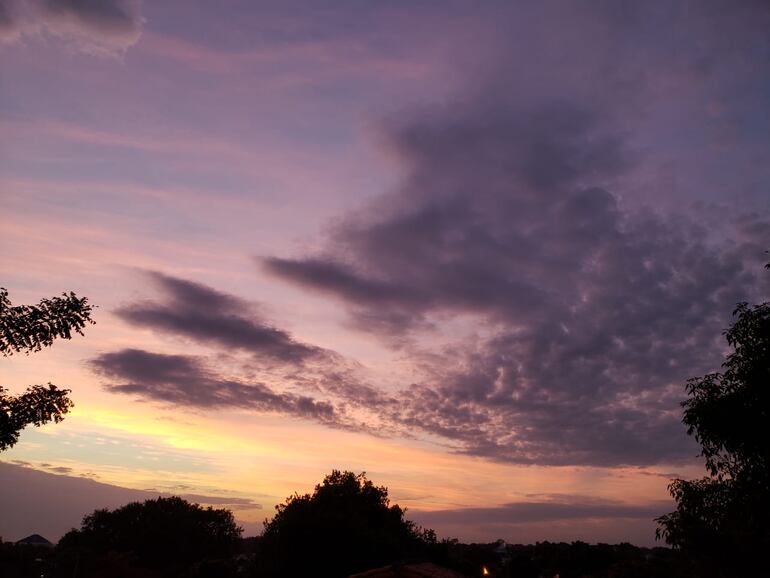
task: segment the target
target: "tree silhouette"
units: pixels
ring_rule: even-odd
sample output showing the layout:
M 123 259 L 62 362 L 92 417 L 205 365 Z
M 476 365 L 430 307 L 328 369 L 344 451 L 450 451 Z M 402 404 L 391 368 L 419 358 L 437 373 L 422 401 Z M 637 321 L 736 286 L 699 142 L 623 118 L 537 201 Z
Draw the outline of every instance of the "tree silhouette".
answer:
M 59 548 L 64 554 L 78 553 L 81 575 L 98 575 L 106 560 L 123 559 L 128 566 L 163 571 L 161 575 L 170 576 L 184 573 L 192 564 L 207 559 L 225 558 L 232 554 L 242 531 L 235 523 L 232 513 L 225 509 L 204 508 L 178 497 L 160 498 L 134 502 L 112 511 L 102 509 L 84 517 L 81 528 L 71 530 L 59 541 Z
M 375 486 L 365 475 L 334 470 L 317 486 L 312 494 L 290 496 L 284 503 L 276 506 L 276 516 L 265 524 L 265 529 L 259 545 L 256 571 L 259 576 L 300 576 L 341 577 L 363 570 L 384 565 L 415 554 L 427 543 L 435 542 L 435 534 L 430 530 L 424 530 L 404 518 L 405 511 L 397 505 L 390 505 L 387 488 Z
M 10 448 L 18 441 L 21 430 L 30 425 L 40 426 L 51 421 L 58 423 L 74 404 L 67 396 L 70 390 L 58 388 L 49 382 L 47 386 L 35 385 L 28 387 L 24 393 L 17 396 L 7 394 L 5 389 L 0 386 L 0 452 Z
M 5 357 L 21 352 L 29 354 L 50 346 L 56 338 L 71 339 L 73 332 L 83 335 L 84 325 L 95 322 L 91 319 L 92 307 L 86 298 L 79 298 L 73 293 L 63 293 L 61 297 L 40 300 L 40 304 L 13 306 L 5 288 L 0 288 L 0 351 Z M 47 386 L 39 385 L 30 386 L 23 394 L 16 396 L 8 394 L 6 389 L 0 386 L 0 451 L 10 448 L 18 441 L 20 431 L 29 425 L 39 426 L 50 421 L 59 422 L 74 404 L 68 397 L 70 390 L 58 388 L 49 382 Z
M 677 510 L 657 519 L 659 524 L 658 535 L 674 546 L 689 552 L 704 563 L 704 572 L 727 576 L 750 571 L 770 546 L 768 515 L 770 511 L 770 438 L 766 432 L 770 417 L 770 302 L 752 306 L 743 302 L 734 310 L 735 322 L 724 334 L 732 351 L 723 364 L 723 371 L 691 379 L 687 383 L 688 400 L 683 402 L 684 411 L 683 422 L 701 446 L 709 476 L 695 481 L 674 480 L 668 488 L 677 503 Z
M 86 323 L 94 323 L 91 318 L 92 306 L 88 304 L 88 298 L 79 298 L 73 293 L 63 293 L 61 297 L 41 300 L 39 304 L 13 306 L 8 296 L 8 291 L 4 288 L 0 288 L 0 351 L 5 356 L 11 355 L 15 352 L 27 352 L 39 351 L 44 347 L 50 346 L 56 338 L 70 339 L 74 331 L 82 336 Z

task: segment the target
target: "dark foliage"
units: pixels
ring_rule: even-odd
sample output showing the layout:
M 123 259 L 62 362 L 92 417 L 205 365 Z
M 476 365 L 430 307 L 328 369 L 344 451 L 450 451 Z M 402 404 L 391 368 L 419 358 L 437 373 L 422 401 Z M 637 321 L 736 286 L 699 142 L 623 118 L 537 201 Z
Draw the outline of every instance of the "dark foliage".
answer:
M 91 317 L 93 306 L 89 305 L 87 297 L 79 298 L 73 293 L 63 293 L 61 297 L 41 300 L 38 305 L 23 305 L 13 306 L 5 288 L 0 288 L 0 351 L 5 357 L 17 352 L 34 352 L 51 345 L 56 338 L 70 339 L 73 332 L 83 335 L 83 330 L 88 323 L 93 324 Z
M 61 296 L 43 300 L 37 305 L 25 305 L 13 306 L 5 288 L 0 288 L 0 352 L 6 357 L 19 352 L 31 353 L 51 345 L 56 338 L 70 339 L 74 331 L 82 336 L 85 325 L 95 323 L 91 318 L 93 308 L 86 298 L 79 298 L 72 292 Z M 35 385 L 28 388 L 23 394 L 16 396 L 9 395 L 6 389 L 0 386 L 0 451 L 10 448 L 18 441 L 21 430 L 30 425 L 40 426 L 51 421 L 59 423 L 74 404 L 67 396 L 71 392 L 49 383 L 47 386 Z
M 745 303 L 739 304 L 734 313 L 736 321 L 724 334 L 732 351 L 723 364 L 723 371 L 691 379 L 687 384 L 689 399 L 683 402 L 684 412 L 683 422 L 701 446 L 709 476 L 698 480 L 674 480 L 669 488 L 677 503 L 676 511 L 660 517 L 658 534 L 670 544 L 685 551 L 700 562 L 702 575 L 729 576 L 751 572 L 759 563 L 770 543 L 770 530 L 767 525 L 767 514 L 770 510 L 770 439 L 766 431 L 770 416 L 770 303 L 766 302 L 752 307 Z
M 39 385 L 29 386 L 24 393 L 17 396 L 9 395 L 4 388 L 0 385 L 0 451 L 10 448 L 18 441 L 21 430 L 30 425 L 40 426 L 51 421 L 57 423 L 63 420 L 63 416 L 73 407 L 73 403 L 67 396 L 70 390 L 58 388 L 49 382 L 47 386 Z
M 80 564 L 78 576 L 101 576 L 107 567 L 120 567 L 160 572 L 162 576 L 206 576 L 212 568 L 217 568 L 217 575 L 227 576 L 230 563 L 227 559 L 231 557 L 238 545 L 241 529 L 236 525 L 231 512 L 225 509 L 204 508 L 177 497 L 171 497 L 132 503 L 112 511 L 98 510 L 85 517 L 79 530 L 73 529 L 63 537 L 58 546 L 61 560 L 60 574 L 72 573 L 74 566 Z
M 500 542 L 488 544 L 463 544 L 453 540 L 445 540 L 436 545 L 432 552 L 432 561 L 470 577 L 482 577 L 485 568 L 491 578 L 534 578 L 558 576 L 564 578 L 687 578 L 693 577 L 690 565 L 680 552 L 666 548 L 641 548 L 625 543 L 615 545 L 603 544 L 591 545 L 583 542 L 561 543 L 541 542 L 530 545 L 505 545 Z
M 386 487 L 375 486 L 365 475 L 335 470 L 315 487 L 313 494 L 295 495 L 276 507 L 277 511 L 273 519 L 265 522 L 265 529 L 259 544 L 255 567 L 258 576 L 309 576 L 337 578 L 418 555 L 424 551 L 425 546 L 435 542 L 435 533 L 422 529 L 404 518 L 404 510 L 397 505 L 390 505 Z
M 0 578 L 37 578 L 50 576 L 54 552 L 52 548 L 43 546 L 19 545 L 9 542 L 3 543 L 0 539 Z
M 619 544 L 553 543 L 545 542 L 529 545 L 507 545 L 501 542 L 486 544 L 463 544 L 453 539 L 428 544 L 419 559 L 405 560 L 404 567 L 412 562 L 429 561 L 467 576 L 483 578 L 483 568 L 487 569 L 489 578 L 534 578 L 559 576 L 563 578 L 689 578 L 700 576 L 680 551 L 667 548 L 640 548 L 627 543 Z M 22 547 L 7 543 L 0 547 L 0 575 L 4 578 L 60 577 L 161 578 L 180 576 L 187 578 L 226 578 L 247 575 L 245 561 L 251 559 L 257 537 L 239 541 L 236 547 L 237 557 L 199 560 L 185 568 L 168 566 L 151 568 L 138 566 L 133 553 L 112 551 L 106 554 L 96 554 L 91 551 Z M 301 555 L 310 559 L 311 570 L 298 573 L 296 567 L 286 566 L 275 570 L 282 576 L 289 578 L 320 575 L 313 562 L 311 548 Z M 392 570 L 398 572 L 403 564 L 395 563 Z M 352 547 L 347 547 L 345 553 L 353 553 Z
M 690 578 L 689 565 L 678 553 L 666 548 L 639 548 L 627 543 L 613 545 L 605 544 L 590 545 L 584 542 L 577 541 L 570 544 L 544 542 L 526 546 L 509 546 L 507 558 L 499 575 L 508 578 L 535 578 L 541 576 L 558 576 L 562 578 Z

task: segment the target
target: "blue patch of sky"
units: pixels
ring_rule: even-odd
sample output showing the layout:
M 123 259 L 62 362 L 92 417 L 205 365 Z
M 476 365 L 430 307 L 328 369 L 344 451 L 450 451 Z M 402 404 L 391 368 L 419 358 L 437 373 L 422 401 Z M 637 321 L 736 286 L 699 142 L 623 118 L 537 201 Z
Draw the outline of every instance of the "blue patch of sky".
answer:
M 97 469 L 101 466 L 144 470 L 156 472 L 187 473 L 212 473 L 217 471 L 216 467 L 206 459 L 192 451 L 184 451 L 125 437 L 105 435 L 101 433 L 58 432 L 54 435 L 29 429 L 23 432 L 21 440 L 15 447 L 5 452 L 3 458 L 8 461 L 16 459 L 32 462 L 63 462 L 84 464 L 88 468 Z

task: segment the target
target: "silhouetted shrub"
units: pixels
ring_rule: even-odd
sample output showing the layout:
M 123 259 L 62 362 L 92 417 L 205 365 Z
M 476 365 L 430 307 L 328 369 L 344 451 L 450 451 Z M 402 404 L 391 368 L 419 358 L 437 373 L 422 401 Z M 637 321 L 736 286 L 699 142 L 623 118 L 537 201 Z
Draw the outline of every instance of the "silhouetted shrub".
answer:
M 81 564 L 78 576 L 99 575 L 98 568 L 108 565 L 114 575 L 121 567 L 126 572 L 125 567 L 160 570 L 164 576 L 193 575 L 191 567 L 206 568 L 204 561 L 228 558 L 234 553 L 241 531 L 236 525 L 231 512 L 225 509 L 204 508 L 176 497 L 130 503 L 113 511 L 99 509 L 84 518 L 81 529 L 68 532 L 58 544 L 63 566 Z
M 307 576 L 337 578 L 420 554 L 425 544 L 435 541 L 435 534 L 421 529 L 404 517 L 404 511 L 397 505 L 390 505 L 386 488 L 373 485 L 363 474 L 335 470 L 316 486 L 313 494 L 294 495 L 278 506 L 275 517 L 265 523 L 265 530 L 259 543 L 255 571 L 260 576 Z

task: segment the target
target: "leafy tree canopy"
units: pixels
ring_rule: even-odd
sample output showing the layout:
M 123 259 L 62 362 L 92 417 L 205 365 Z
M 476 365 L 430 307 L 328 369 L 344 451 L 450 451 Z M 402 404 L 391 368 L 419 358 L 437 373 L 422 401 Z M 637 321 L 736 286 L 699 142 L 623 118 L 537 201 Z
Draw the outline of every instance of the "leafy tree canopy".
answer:
M 73 403 L 67 396 L 70 390 L 58 388 L 49 382 L 47 386 L 39 385 L 30 386 L 23 394 L 16 396 L 8 394 L 6 390 L 0 386 L 0 452 L 10 448 L 18 441 L 21 430 L 29 425 L 39 426 L 52 421 L 56 423 L 62 421 L 64 415 L 73 407 Z
M 416 554 L 425 544 L 435 542 L 435 534 L 430 530 L 424 530 L 404 518 L 405 511 L 397 505 L 390 505 L 387 488 L 374 485 L 365 475 L 334 470 L 315 489 L 313 494 L 295 495 L 276 507 L 276 516 L 266 523 L 260 543 L 258 575 L 274 575 L 336 577 L 346 576 L 355 572 L 384 565 Z
M 59 549 L 85 551 L 91 554 L 129 553 L 135 565 L 151 568 L 184 568 L 195 562 L 208 558 L 221 558 L 231 554 L 243 530 L 236 525 L 231 511 L 192 504 L 179 497 L 161 498 L 141 502 L 134 502 L 112 511 L 104 509 L 98 510 L 84 517 L 81 528 L 71 530 L 59 542 Z
M 63 293 L 61 297 L 41 300 L 38 305 L 23 305 L 13 306 L 8 296 L 8 291 L 4 288 L 0 288 L 0 351 L 5 357 L 17 352 L 34 352 L 51 345 L 56 338 L 71 339 L 73 332 L 83 335 L 83 330 L 88 323 L 93 324 L 91 317 L 93 306 L 89 305 L 87 298 L 79 298 L 73 293 Z
M 5 288 L 0 288 L 0 352 L 6 357 L 19 352 L 31 353 L 51 345 L 56 338 L 70 339 L 73 332 L 83 335 L 84 325 L 95 322 L 90 318 L 93 308 L 86 298 L 79 298 L 73 293 L 63 293 L 61 297 L 44 299 L 37 305 L 12 305 Z M 11 395 L 0 385 L 0 452 L 10 448 L 18 441 L 21 430 L 30 425 L 39 426 L 50 421 L 59 422 L 74 405 L 68 397 L 70 390 L 58 388 L 49 382 L 47 386 L 34 385 L 18 396 Z
M 664 537 L 669 544 L 681 548 L 706 561 L 713 572 L 729 575 L 742 565 L 748 568 L 757 556 L 770 546 L 770 534 L 767 523 L 767 514 L 770 510 L 770 438 L 766 431 L 770 416 L 770 302 L 752 306 L 741 302 L 734 312 L 735 322 L 724 334 L 731 351 L 723 364 L 723 371 L 691 379 L 687 383 L 688 399 L 682 403 L 684 410 L 683 422 L 701 446 L 709 476 L 696 481 L 674 480 L 669 488 L 677 503 L 677 510 L 660 518 L 658 535 Z M 727 564 L 714 562 L 714 558 L 725 560 Z
M 683 402 L 684 412 L 683 421 L 691 435 L 701 444 L 707 467 L 711 475 L 719 480 L 738 480 L 762 485 L 766 490 L 770 489 L 770 436 L 765 435 L 770 413 L 770 302 L 751 307 L 746 303 L 740 303 L 734 312 L 738 320 L 724 333 L 728 344 L 733 349 L 723 365 L 724 371 L 689 380 L 686 388 L 691 398 Z

